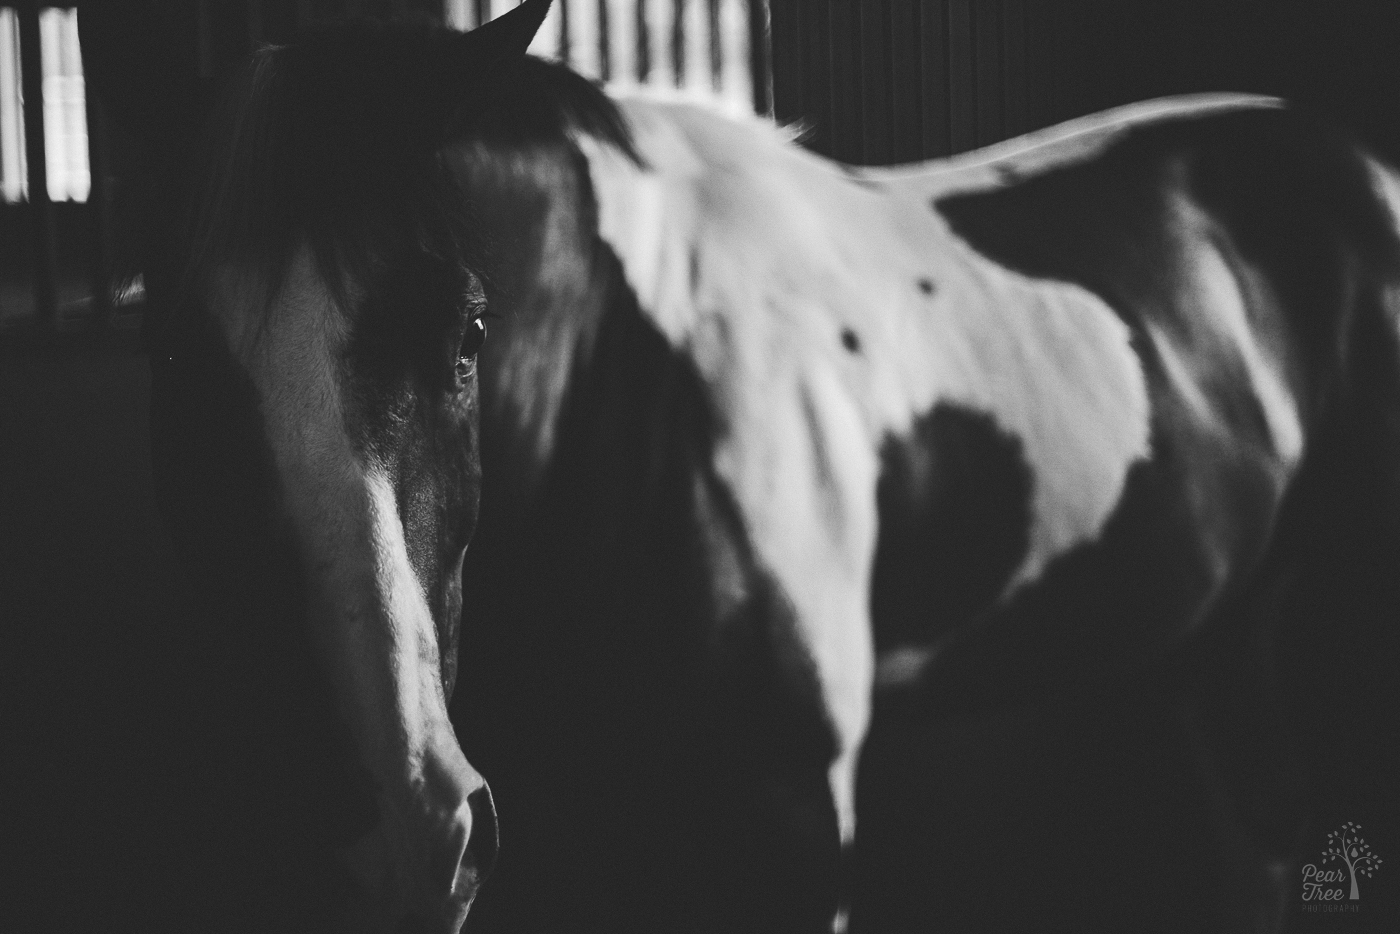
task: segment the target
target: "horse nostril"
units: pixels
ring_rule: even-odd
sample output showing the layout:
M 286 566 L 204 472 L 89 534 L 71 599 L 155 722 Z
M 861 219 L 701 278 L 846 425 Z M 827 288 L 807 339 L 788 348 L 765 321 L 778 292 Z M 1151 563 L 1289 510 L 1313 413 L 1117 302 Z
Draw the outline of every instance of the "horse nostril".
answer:
M 498 852 L 499 838 L 496 810 L 489 786 L 484 785 L 469 795 L 468 802 L 472 817 L 472 830 L 468 840 L 466 857 L 475 868 L 478 880 L 484 881 L 494 867 Z

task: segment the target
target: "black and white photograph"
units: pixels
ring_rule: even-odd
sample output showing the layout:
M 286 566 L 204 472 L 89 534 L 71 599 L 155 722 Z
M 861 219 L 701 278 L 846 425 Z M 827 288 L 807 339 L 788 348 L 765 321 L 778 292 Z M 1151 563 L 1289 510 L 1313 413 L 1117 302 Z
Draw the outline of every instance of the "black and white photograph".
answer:
M 1381 0 L 66 0 L 0 0 L 0 866 L 0 934 L 1390 934 L 1400 931 L 1400 2 Z

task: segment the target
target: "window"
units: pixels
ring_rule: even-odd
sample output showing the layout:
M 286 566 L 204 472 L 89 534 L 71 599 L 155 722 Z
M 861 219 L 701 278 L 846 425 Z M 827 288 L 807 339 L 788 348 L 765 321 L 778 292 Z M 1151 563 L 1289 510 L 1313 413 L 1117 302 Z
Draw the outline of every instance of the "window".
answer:
M 91 186 L 88 151 L 84 82 L 75 9 L 49 7 L 39 12 L 39 50 L 23 48 L 19 18 L 14 8 L 0 8 L 0 199 L 11 204 L 28 198 L 28 188 L 22 71 L 23 54 L 39 54 L 42 76 L 42 98 L 47 190 L 50 201 L 86 202 Z
M 13 8 L 0 8 L 0 199 L 8 203 L 14 203 L 27 198 L 27 169 L 23 120 L 18 17 Z
M 87 200 L 91 182 L 89 169 L 84 80 L 81 60 L 76 9 L 45 8 L 40 13 L 40 27 L 47 185 L 50 200 L 83 202 Z

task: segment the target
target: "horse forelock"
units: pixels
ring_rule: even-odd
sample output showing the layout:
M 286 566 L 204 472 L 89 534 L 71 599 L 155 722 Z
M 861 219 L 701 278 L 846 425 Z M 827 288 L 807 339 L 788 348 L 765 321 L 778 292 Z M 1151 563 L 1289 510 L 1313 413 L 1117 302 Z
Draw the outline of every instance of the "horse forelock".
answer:
M 256 336 L 300 248 L 309 249 L 317 273 L 343 313 L 351 315 L 357 300 L 375 287 L 377 277 L 418 255 L 467 270 L 479 264 L 481 251 L 470 204 L 443 163 L 443 146 L 450 141 L 449 120 L 411 107 L 415 87 L 433 79 L 432 60 L 445 32 L 426 28 L 341 27 L 307 35 L 287 45 L 262 47 L 228 82 L 194 148 L 186 204 L 180 215 L 171 219 L 178 233 L 171 245 L 178 258 L 171 318 L 197 314 L 212 280 L 232 269 L 251 300 L 240 304 L 250 317 L 233 325 Z M 362 51 L 383 45 L 390 51 L 366 58 Z
M 573 151 L 573 140 L 586 135 L 635 163 L 638 159 L 629 128 L 616 105 L 589 81 L 559 65 L 527 57 L 508 81 L 491 87 L 491 100 L 474 104 L 470 121 L 450 120 L 443 127 L 383 125 L 399 100 L 425 79 L 422 64 L 443 34 L 431 29 L 372 31 L 341 27 L 257 52 L 227 87 L 196 152 L 191 199 L 174 246 L 180 260 L 174 319 L 196 317 L 207 308 L 211 289 L 239 293 L 239 301 L 223 303 L 224 330 L 234 344 L 251 347 L 264 332 L 294 260 L 304 251 L 336 310 L 350 318 L 391 269 L 421 258 L 476 275 L 490 288 L 500 260 L 515 244 L 494 241 L 481 216 L 481 196 L 453 170 L 465 147 L 490 147 L 492 168 L 511 171 L 499 148 L 547 148 L 555 155 Z M 388 35 L 395 51 L 364 61 L 361 53 Z M 555 322 L 587 341 L 588 328 L 574 328 L 562 314 Z M 583 224 L 592 222 L 587 195 L 580 209 Z M 534 184 L 553 188 L 559 206 L 558 184 L 537 178 Z M 550 383 L 554 369 L 532 375 Z M 188 323 L 175 319 L 173 331 Z

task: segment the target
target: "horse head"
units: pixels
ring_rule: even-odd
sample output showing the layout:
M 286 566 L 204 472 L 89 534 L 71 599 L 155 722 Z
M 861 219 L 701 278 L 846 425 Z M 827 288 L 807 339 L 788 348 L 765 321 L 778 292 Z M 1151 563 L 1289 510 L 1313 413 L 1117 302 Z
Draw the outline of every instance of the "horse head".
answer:
M 157 68 L 125 51 L 136 78 L 108 88 L 118 99 L 107 112 L 170 168 L 156 188 L 145 270 L 153 377 L 152 439 L 157 489 L 169 528 L 222 646 L 244 662 L 245 701 L 267 746 L 261 760 L 268 788 L 296 785 L 285 808 L 328 852 L 346 913 L 379 928 L 413 922 L 414 929 L 456 931 L 497 855 L 495 811 L 488 785 L 462 753 L 446 711 L 455 681 L 463 556 L 476 524 L 480 481 L 476 356 L 486 336 L 486 306 L 469 203 L 440 158 L 465 118 L 513 73 L 550 3 L 532 0 L 471 33 L 358 25 L 323 30 L 254 53 L 216 96 L 171 93 L 168 114 L 153 104 Z

